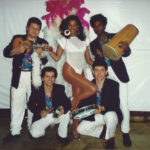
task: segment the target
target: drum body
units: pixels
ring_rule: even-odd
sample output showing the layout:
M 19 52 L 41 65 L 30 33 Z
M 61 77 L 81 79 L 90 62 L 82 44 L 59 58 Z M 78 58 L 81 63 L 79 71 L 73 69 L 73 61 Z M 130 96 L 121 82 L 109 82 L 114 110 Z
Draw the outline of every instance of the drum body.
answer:
M 76 111 L 72 113 L 73 117 L 73 119 L 80 119 L 85 118 L 94 114 L 95 113 L 95 109 L 99 107 L 98 106 L 97 104 L 92 104 L 94 105 L 90 105 L 82 107 Z
M 122 48 L 118 46 L 119 42 L 124 41 L 128 42 L 128 44 L 130 44 L 136 36 L 137 35 L 139 31 L 138 30 L 134 25 L 130 24 L 129 24 L 126 26 L 116 34 L 113 38 L 108 41 L 108 43 L 104 44 L 103 43 L 102 49 L 106 56 L 107 57 L 112 60 L 116 61 L 119 60 L 123 53 L 123 49 Z

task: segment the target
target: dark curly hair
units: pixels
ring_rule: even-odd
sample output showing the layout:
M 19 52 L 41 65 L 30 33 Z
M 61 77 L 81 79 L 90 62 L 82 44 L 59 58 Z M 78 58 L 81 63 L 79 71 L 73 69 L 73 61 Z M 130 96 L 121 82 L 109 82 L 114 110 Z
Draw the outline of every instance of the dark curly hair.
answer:
M 92 66 L 93 70 L 95 70 L 93 69 L 97 66 L 102 66 L 107 70 L 108 70 L 108 66 L 104 60 L 98 60 L 100 61 L 95 61 Z
M 105 27 L 107 24 L 107 19 L 104 15 L 100 14 L 97 14 L 93 16 L 90 18 L 90 24 L 92 27 L 93 28 L 94 28 L 95 22 L 98 21 L 102 22 Z
M 55 80 L 57 77 L 57 70 L 53 67 L 44 67 L 41 72 L 41 77 L 43 78 L 45 76 L 46 72 L 53 72 L 55 76 Z
M 69 22 L 72 20 L 75 20 L 77 23 L 79 27 L 78 31 L 79 29 L 79 34 L 76 36 L 82 41 L 86 40 L 84 39 L 86 38 L 84 33 L 82 24 L 79 18 L 77 18 L 79 17 L 75 15 L 71 15 L 69 16 L 63 20 L 62 21 L 60 25 L 59 29 L 61 33 L 61 35 L 62 35 L 67 38 L 71 37 L 70 36 L 66 36 L 64 33 L 64 31 L 68 29 Z

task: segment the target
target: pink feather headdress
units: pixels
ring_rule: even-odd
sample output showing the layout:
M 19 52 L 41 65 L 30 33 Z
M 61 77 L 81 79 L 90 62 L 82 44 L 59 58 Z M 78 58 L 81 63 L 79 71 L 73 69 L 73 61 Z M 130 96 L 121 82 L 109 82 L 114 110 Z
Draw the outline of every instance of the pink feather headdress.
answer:
M 48 0 L 46 3 L 46 11 L 49 12 L 49 13 L 43 16 L 42 17 L 43 20 L 46 20 L 47 26 L 50 27 L 50 25 L 49 20 L 50 22 L 50 19 L 53 24 L 57 16 L 59 16 L 61 20 L 65 18 L 66 16 L 70 15 L 70 14 L 73 10 L 74 8 L 75 12 L 75 16 L 76 15 L 79 17 L 82 24 L 84 26 L 89 30 L 89 24 L 84 18 L 84 17 L 86 13 L 89 14 L 90 12 L 87 8 L 83 7 L 81 9 L 81 5 L 84 4 L 84 0 Z

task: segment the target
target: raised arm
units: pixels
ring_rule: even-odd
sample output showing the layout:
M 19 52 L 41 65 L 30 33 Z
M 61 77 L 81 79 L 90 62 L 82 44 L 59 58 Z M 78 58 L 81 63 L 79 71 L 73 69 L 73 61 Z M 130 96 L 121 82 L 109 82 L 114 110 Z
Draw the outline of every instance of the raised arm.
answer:
M 56 53 L 52 50 L 49 51 L 50 56 L 56 61 L 60 61 L 59 60 L 61 57 L 63 53 L 63 50 L 61 46 L 59 44 L 56 52 Z

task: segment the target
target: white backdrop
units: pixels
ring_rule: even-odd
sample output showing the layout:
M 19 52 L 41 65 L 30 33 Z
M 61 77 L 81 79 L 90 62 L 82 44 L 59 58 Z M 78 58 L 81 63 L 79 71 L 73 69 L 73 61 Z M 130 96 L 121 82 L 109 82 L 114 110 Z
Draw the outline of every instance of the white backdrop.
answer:
M 125 0 L 85 0 L 85 5 L 92 12 L 84 18 L 88 19 L 93 15 L 97 13 L 101 13 L 105 15 L 108 19 L 107 32 L 117 32 L 127 24 L 130 23 L 136 25 L 139 30 L 139 34 L 130 46 L 132 50 L 131 56 L 127 58 L 124 58 L 128 71 L 130 77 L 129 90 L 129 106 L 130 110 L 135 111 L 150 111 L 150 69 L 148 69 L 150 65 L 150 19 L 149 15 L 150 13 L 150 0 Z M 24 34 L 27 21 L 29 17 L 35 16 L 40 18 L 46 14 L 45 7 L 45 0 L 0 0 L 0 69 L 0 108 L 9 108 L 10 102 L 10 88 L 11 74 L 12 64 L 11 59 L 3 58 L 3 49 L 8 43 L 11 39 L 14 34 Z M 90 29 L 90 37 L 92 41 L 96 37 L 92 29 Z M 43 27 L 47 26 L 43 20 Z M 40 36 L 43 37 L 43 33 L 41 31 Z

